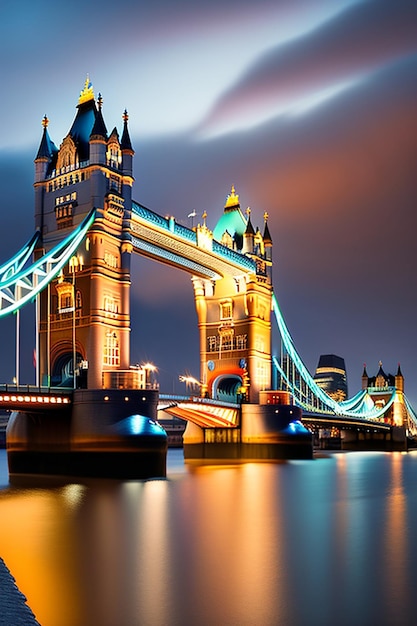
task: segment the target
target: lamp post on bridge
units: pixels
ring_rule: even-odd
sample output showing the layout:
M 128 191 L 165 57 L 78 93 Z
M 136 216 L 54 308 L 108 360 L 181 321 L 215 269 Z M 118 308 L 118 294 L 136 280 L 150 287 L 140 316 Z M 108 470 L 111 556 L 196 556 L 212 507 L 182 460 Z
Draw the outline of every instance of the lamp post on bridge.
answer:
M 155 385 L 155 381 L 152 382 L 151 375 L 152 372 L 157 372 L 158 368 L 153 364 L 148 362 L 148 363 L 143 364 L 142 367 L 145 371 L 145 385 L 147 389 L 151 388 Z
M 202 384 L 195 378 L 191 376 L 187 375 L 180 375 L 179 377 L 179 381 L 185 383 L 186 385 L 186 390 L 187 392 L 190 388 L 192 392 L 196 387 L 201 388 Z
M 20 310 L 18 307 L 16 310 L 16 352 L 15 375 L 15 382 L 17 388 L 19 386 L 20 366 Z M 16 286 L 16 300 L 20 300 L 20 286 Z

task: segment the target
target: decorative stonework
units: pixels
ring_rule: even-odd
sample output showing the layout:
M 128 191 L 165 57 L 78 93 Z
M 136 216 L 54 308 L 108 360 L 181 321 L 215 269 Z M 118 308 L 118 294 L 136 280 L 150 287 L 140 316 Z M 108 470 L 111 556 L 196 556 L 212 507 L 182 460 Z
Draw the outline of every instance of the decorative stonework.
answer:
M 72 166 L 76 167 L 77 159 L 76 146 L 71 136 L 67 135 L 64 139 L 60 147 L 57 159 L 56 170 L 59 171 L 63 168 L 69 168 Z

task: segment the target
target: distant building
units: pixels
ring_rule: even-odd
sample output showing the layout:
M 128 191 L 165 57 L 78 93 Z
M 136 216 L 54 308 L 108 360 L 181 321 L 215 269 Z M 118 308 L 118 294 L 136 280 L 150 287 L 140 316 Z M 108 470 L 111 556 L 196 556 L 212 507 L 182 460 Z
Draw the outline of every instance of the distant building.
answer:
M 318 386 L 322 388 L 330 397 L 339 402 L 345 400 L 348 394 L 346 371 L 344 359 L 338 356 L 331 354 L 321 355 L 314 375 L 314 379 Z
M 367 391 L 378 410 L 388 406 L 390 407 L 384 412 L 384 421 L 395 425 L 408 427 L 408 420 L 404 394 L 404 378 L 399 363 L 396 375 L 385 373 L 382 367 L 382 362 L 379 362 L 379 368 L 376 376 L 368 376 L 365 364 L 362 376 L 362 389 Z
M 366 367 L 364 364 L 364 370 L 362 376 L 362 389 L 374 390 L 378 392 L 394 388 L 404 392 L 404 378 L 399 364 L 396 375 L 388 374 L 385 373 L 382 367 L 382 362 L 379 362 L 379 368 L 376 376 L 370 377 L 367 373 Z

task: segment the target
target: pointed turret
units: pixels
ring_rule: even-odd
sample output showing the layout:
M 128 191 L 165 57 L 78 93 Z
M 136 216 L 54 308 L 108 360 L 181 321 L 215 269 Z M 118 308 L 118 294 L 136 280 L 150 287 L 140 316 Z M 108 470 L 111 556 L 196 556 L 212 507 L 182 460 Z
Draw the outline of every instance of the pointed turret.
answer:
M 99 92 L 97 103 L 97 110 L 95 120 L 89 137 L 90 149 L 89 148 L 90 156 L 90 162 L 96 164 L 105 164 L 106 160 L 106 153 L 107 131 L 102 113 L 102 106 L 103 100 Z
M 45 179 L 48 170 L 52 169 L 55 161 L 58 149 L 50 138 L 47 128 L 49 123 L 46 114 L 42 120 L 43 133 L 39 148 L 35 160 L 35 183 Z
M 267 212 L 264 212 L 264 228 L 263 239 L 265 254 L 265 259 L 272 262 L 272 240 L 269 229 L 268 224 L 268 218 L 269 216 Z
M 131 142 L 128 127 L 128 121 L 129 117 L 126 108 L 122 116 L 123 122 L 123 129 L 121 141 L 122 159 L 122 170 L 125 175 L 132 177 L 133 173 L 133 161 L 134 151 Z M 133 177 L 132 182 L 133 184 Z
M 101 95 L 99 92 L 97 103 L 97 112 L 95 120 L 90 136 L 90 140 L 96 137 L 103 138 L 107 140 L 107 129 L 103 118 L 102 111 L 102 106 L 103 100 Z
M 252 224 L 250 215 L 251 211 L 250 207 L 246 208 L 247 219 L 247 223 L 245 231 L 243 237 L 243 245 L 242 252 L 244 253 L 253 254 L 254 248 L 254 241 L 255 231 Z
M 398 363 L 398 367 L 397 372 L 395 376 L 395 386 L 397 390 L 403 392 L 404 390 L 404 378 L 400 367 L 400 363 Z
M 129 116 L 126 108 L 122 114 L 123 126 L 122 138 L 120 143 L 120 147 L 122 152 L 123 191 L 123 196 L 126 200 L 126 207 L 130 207 L 132 203 L 132 189 L 134 180 L 133 175 L 133 157 L 135 153 L 132 147 L 132 143 L 130 140 L 129 129 L 127 123 L 129 119 Z M 130 212 L 128 209 L 125 213 L 125 219 L 126 233 L 130 232 L 129 222 L 130 218 Z M 127 233 L 125 237 L 131 237 Z
M 128 150 L 133 152 L 133 150 L 130 138 L 128 127 L 128 120 L 129 118 L 127 110 L 125 108 L 122 118 L 124 123 L 123 127 L 123 131 L 121 141 L 121 147 L 122 151 Z
M 268 219 L 269 215 L 266 211 L 264 214 L 264 229 L 263 238 L 265 246 L 270 245 L 268 246 L 272 246 L 272 240 L 269 229 L 268 224 Z
M 362 388 L 363 390 L 368 388 L 368 383 L 369 379 L 366 368 L 366 364 L 364 362 L 364 367 L 362 375 Z

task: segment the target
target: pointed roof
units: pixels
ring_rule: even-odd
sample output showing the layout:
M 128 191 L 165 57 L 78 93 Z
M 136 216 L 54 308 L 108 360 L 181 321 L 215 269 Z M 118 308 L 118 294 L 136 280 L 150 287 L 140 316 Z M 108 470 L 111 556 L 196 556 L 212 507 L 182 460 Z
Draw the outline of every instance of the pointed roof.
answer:
M 364 377 L 368 378 L 368 376 L 366 368 L 366 364 L 364 362 L 364 367 L 362 377 Z
M 249 206 L 246 210 L 246 213 L 248 217 L 247 222 L 246 229 L 244 234 L 246 235 L 253 236 L 255 235 L 255 233 L 251 220 L 250 215 L 251 211 Z
M 88 160 L 89 156 L 89 140 L 96 120 L 97 112 L 92 84 L 87 76 L 84 88 L 81 92 L 78 103 L 76 116 L 69 132 L 69 134 L 76 144 L 80 161 Z
M 263 239 L 265 244 L 269 244 L 272 245 L 272 239 L 269 231 L 268 224 L 268 217 L 269 217 L 267 212 L 265 212 L 264 215 L 264 222 L 265 220 Z
M 132 146 L 128 129 L 128 125 L 127 123 L 129 118 L 128 115 L 126 108 L 125 110 L 122 117 L 124 123 L 122 136 L 121 141 L 121 149 L 124 150 L 133 150 Z
M 403 376 L 402 373 L 400 366 L 400 363 L 398 363 L 398 367 L 397 371 L 396 376 Z
M 43 129 L 43 133 L 41 141 L 36 158 L 36 159 L 45 158 L 50 160 L 57 154 L 58 150 L 54 143 L 50 138 L 47 128 L 49 121 L 46 115 L 45 115 L 42 121 Z
M 109 141 L 112 139 L 118 142 L 119 144 L 119 135 L 116 127 L 114 127 L 109 136 Z
M 90 137 L 95 136 L 102 137 L 107 139 L 107 129 L 103 118 L 102 111 L 102 103 L 103 101 L 100 93 L 99 93 L 97 102 L 98 108 L 96 115 L 95 121 L 93 127 L 91 131 Z
M 387 376 L 382 368 L 382 361 L 379 361 L 379 369 L 377 373 L 376 377 L 381 376 L 385 379 L 387 378 Z

